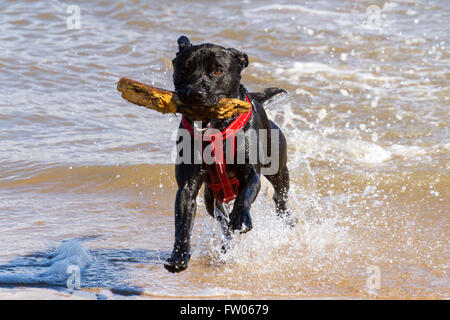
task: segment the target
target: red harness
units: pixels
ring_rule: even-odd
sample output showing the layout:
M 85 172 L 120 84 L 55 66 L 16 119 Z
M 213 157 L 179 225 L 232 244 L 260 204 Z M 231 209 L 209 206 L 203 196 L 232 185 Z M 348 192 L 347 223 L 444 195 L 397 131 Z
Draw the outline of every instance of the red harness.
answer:
M 244 127 L 244 126 L 250 118 L 252 113 L 252 109 L 247 113 L 241 114 L 224 130 L 220 133 L 214 134 L 208 134 L 203 137 L 203 141 L 211 141 L 212 153 L 214 157 L 214 165 L 209 166 L 209 173 L 211 182 L 207 184 L 212 190 L 216 199 L 224 204 L 235 199 L 237 195 L 239 186 L 239 181 L 237 177 L 229 178 L 226 168 L 225 158 L 223 150 L 223 144 L 227 139 L 232 138 L 231 145 L 231 158 L 234 158 L 236 145 L 235 140 L 235 134 Z M 183 116 L 181 122 L 181 126 L 189 131 L 191 135 L 194 135 L 194 131 L 190 122 Z M 246 96 L 246 101 L 251 102 L 247 95 Z

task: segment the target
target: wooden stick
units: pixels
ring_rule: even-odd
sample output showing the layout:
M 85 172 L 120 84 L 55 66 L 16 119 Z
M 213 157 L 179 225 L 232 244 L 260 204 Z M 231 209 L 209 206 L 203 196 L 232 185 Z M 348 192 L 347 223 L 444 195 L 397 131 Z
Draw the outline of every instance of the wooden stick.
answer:
M 122 97 L 128 101 L 138 105 L 152 109 L 162 113 L 180 113 L 193 120 L 221 119 L 231 117 L 236 114 L 249 112 L 251 108 L 251 103 L 237 99 L 231 98 L 222 98 L 217 105 L 209 107 L 191 106 L 184 105 L 175 93 L 171 91 L 150 86 L 140 82 L 126 78 L 121 78 L 117 87 L 118 91 L 122 92 Z

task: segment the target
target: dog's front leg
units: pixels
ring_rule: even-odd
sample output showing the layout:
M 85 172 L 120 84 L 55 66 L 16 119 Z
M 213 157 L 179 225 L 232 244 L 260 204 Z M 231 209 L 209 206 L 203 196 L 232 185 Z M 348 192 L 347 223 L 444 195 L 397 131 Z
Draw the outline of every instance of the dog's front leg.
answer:
M 242 185 L 240 185 L 240 189 L 234 204 L 233 209 L 230 215 L 230 219 L 229 228 L 230 231 L 238 230 L 242 233 L 249 232 L 252 228 L 252 222 L 250 213 L 250 209 L 251 205 L 254 201 L 259 192 L 261 184 L 260 181 L 260 175 L 256 168 L 252 167 L 250 171 L 244 181 L 247 181 Z
M 196 200 L 199 190 L 203 182 L 203 177 L 198 171 L 195 175 L 195 171 L 192 167 L 188 169 L 178 170 L 175 171 L 182 171 L 181 173 L 177 172 L 178 191 L 177 191 L 175 203 L 175 241 L 173 251 L 170 258 L 167 259 L 164 265 L 167 270 L 171 272 L 179 272 L 184 270 L 187 268 L 190 255 L 190 241 L 192 229 L 194 224 L 194 220 L 197 207 Z

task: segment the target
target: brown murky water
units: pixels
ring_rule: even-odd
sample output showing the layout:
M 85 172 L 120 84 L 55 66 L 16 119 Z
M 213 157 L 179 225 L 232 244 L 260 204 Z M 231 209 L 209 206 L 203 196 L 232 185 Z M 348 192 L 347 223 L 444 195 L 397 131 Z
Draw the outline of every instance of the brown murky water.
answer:
M 62 241 L 79 238 L 94 260 L 82 273 L 81 286 L 93 290 L 135 287 L 146 298 L 184 297 L 301 298 L 317 297 L 356 298 L 450 298 L 449 215 L 450 158 L 449 123 L 450 7 L 448 1 L 338 1 L 272 2 L 266 1 L 221 2 L 159 1 L 77 1 L 81 19 L 77 27 L 68 1 L 1 1 L 0 57 L 0 279 L 25 273 L 36 274 L 42 271 L 34 262 L 18 263 L 25 256 L 58 246 Z M 301 223 L 289 231 L 277 222 L 271 200 L 271 190 L 267 182 L 252 210 L 254 229 L 247 234 L 233 238 L 233 250 L 220 255 L 216 239 L 221 231 L 200 205 L 194 230 L 194 250 L 189 269 L 179 275 L 168 274 L 162 265 L 173 246 L 173 202 L 176 189 L 172 161 L 175 131 L 181 118 L 153 112 L 125 102 L 115 88 L 119 77 L 125 76 L 171 90 L 171 61 L 176 51 L 176 39 L 184 33 L 195 43 L 210 42 L 245 51 L 250 56 L 250 64 L 243 74 L 243 82 L 251 91 L 277 85 L 290 93 L 267 105 L 268 114 L 282 127 L 288 138 L 291 179 L 290 205 Z M 10 297 L 14 289 L 0 289 L 0 297 Z

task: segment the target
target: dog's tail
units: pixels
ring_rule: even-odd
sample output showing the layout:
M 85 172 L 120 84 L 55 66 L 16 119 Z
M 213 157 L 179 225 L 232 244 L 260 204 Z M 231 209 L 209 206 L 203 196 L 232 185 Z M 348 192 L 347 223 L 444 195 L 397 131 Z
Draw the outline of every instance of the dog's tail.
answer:
M 260 103 L 261 105 L 268 100 L 274 96 L 280 93 L 287 93 L 287 91 L 283 89 L 275 87 L 265 88 L 262 92 L 249 92 L 251 98 Z

